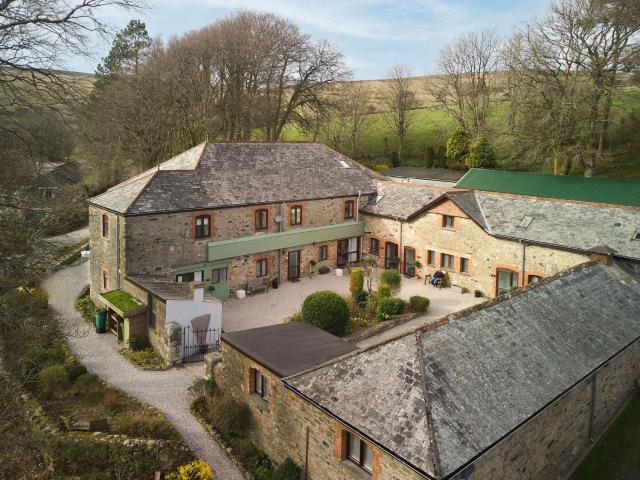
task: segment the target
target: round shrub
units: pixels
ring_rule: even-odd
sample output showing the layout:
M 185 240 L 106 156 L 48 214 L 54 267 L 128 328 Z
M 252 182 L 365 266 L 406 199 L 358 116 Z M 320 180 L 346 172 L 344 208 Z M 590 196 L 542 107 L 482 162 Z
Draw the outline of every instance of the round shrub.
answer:
M 410 297 L 409 302 L 410 307 L 413 311 L 418 313 L 422 313 L 426 311 L 429 305 L 430 301 L 427 297 L 417 295 Z
M 377 307 L 376 316 L 379 321 L 383 321 L 394 315 L 401 313 L 404 309 L 406 305 L 405 301 L 399 298 L 388 298 L 380 298 Z
M 364 283 L 364 274 L 362 270 L 358 268 L 354 268 L 350 273 L 349 285 L 349 289 L 353 298 L 355 299 L 359 293 L 363 291 Z
M 394 269 L 386 269 L 380 273 L 380 283 L 385 283 L 389 285 L 393 289 L 397 289 L 400 287 L 401 279 L 400 273 Z
M 337 336 L 344 335 L 348 328 L 350 315 L 349 309 L 347 303 L 341 296 L 334 292 L 330 291 L 321 291 L 310 294 L 305 300 L 301 310 L 303 321 L 318 327 Z
M 226 395 L 216 397 L 210 397 L 208 407 L 208 418 L 215 429 L 224 439 L 228 439 L 236 437 L 240 437 L 246 434 L 251 418 L 251 413 L 248 407 L 244 404 L 238 402 Z
M 46 396 L 56 396 L 63 393 L 68 390 L 70 383 L 67 371 L 64 365 L 60 364 L 47 367 L 40 371 L 38 375 L 38 383 L 41 390 Z
M 88 372 L 86 367 L 83 365 L 75 363 L 67 366 L 68 377 L 71 382 L 75 382 L 80 376 L 85 374 Z
M 386 298 L 391 297 L 391 288 L 389 284 L 385 283 L 381 283 L 378 288 L 378 298 Z
M 361 307 L 365 307 L 369 294 L 365 291 L 361 290 L 354 298 L 355 302 Z
M 286 458 L 273 472 L 271 480 L 299 480 L 301 474 L 301 470 L 290 458 Z

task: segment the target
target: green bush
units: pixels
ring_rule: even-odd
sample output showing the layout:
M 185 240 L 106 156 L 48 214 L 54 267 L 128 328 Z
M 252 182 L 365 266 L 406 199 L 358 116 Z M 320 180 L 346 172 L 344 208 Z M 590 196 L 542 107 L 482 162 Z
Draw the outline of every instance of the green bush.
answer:
M 465 161 L 466 166 L 470 168 L 496 168 L 497 164 L 496 154 L 485 136 L 480 136 L 469 146 L 469 154 L 466 156 Z
M 371 317 L 375 315 L 377 307 L 378 301 L 378 295 L 376 292 L 372 292 L 367 296 L 366 306 L 365 308 L 368 316 Z
M 145 350 L 151 348 L 148 342 L 145 338 L 135 337 L 131 337 L 128 341 L 128 347 L 131 351 L 136 352 Z
M 391 288 L 389 284 L 387 283 L 381 283 L 378 287 L 378 291 L 377 291 L 379 299 L 391 297 Z
M 227 395 L 210 398 L 207 405 L 207 418 L 221 436 L 228 441 L 232 438 L 237 437 L 241 437 L 247 433 L 249 424 L 251 419 L 251 412 L 247 406 L 236 401 Z
M 401 275 L 397 270 L 393 269 L 385 269 L 380 274 L 380 283 L 385 283 L 389 285 L 393 289 L 397 289 L 400 287 L 401 279 Z
M 238 460 L 246 469 L 251 471 L 256 469 L 263 465 L 258 465 L 262 452 L 257 448 L 250 438 L 243 436 L 241 437 L 236 437 L 230 438 L 227 442 L 232 449 L 234 455 Z
M 45 367 L 54 365 L 63 364 L 68 360 L 68 353 L 64 345 L 59 341 L 55 341 L 48 345 L 35 345 L 27 350 L 22 360 L 21 373 L 24 379 L 28 382 L 34 380 L 39 372 Z
M 196 398 L 203 397 L 207 398 L 211 396 L 220 395 L 221 390 L 215 378 L 212 374 L 207 377 L 197 379 L 187 390 Z
M 412 296 L 409 300 L 410 307 L 413 311 L 418 313 L 422 313 L 426 311 L 429 305 L 430 301 L 427 297 L 421 296 Z
M 79 377 L 87 373 L 87 368 L 83 365 L 76 363 L 74 363 L 67 366 L 68 377 L 71 382 L 75 382 Z
M 286 458 L 273 472 L 270 480 L 299 480 L 301 476 L 301 470 L 290 458 Z
M 68 373 L 64 365 L 62 364 L 49 366 L 40 371 L 38 375 L 38 384 L 40 389 L 45 396 L 58 396 L 68 391 L 70 384 Z
M 75 382 L 74 387 L 77 393 L 91 393 L 102 389 L 103 385 L 97 375 L 90 373 L 85 373 L 77 378 Z
M 363 307 L 365 306 L 369 295 L 366 291 L 362 290 L 354 297 L 354 299 L 358 306 Z
M 76 308 L 86 320 L 95 325 L 96 306 L 89 296 L 88 294 L 77 299 L 75 304 Z
M 133 437 L 141 438 L 164 439 L 171 439 L 175 438 L 175 432 L 172 426 L 163 418 L 155 416 L 146 415 L 138 413 L 125 417 L 116 428 L 118 433 Z
M 399 314 L 403 311 L 406 305 L 405 301 L 399 298 L 392 298 L 389 297 L 385 298 L 380 298 L 377 306 L 376 315 L 377 319 L 381 321 L 386 320 L 391 316 Z
M 364 283 L 364 274 L 362 270 L 358 268 L 354 268 L 350 273 L 349 284 L 349 288 L 351 295 L 355 300 L 359 293 L 363 291 Z
M 334 292 L 330 291 L 320 291 L 310 294 L 305 300 L 301 310 L 303 321 L 318 327 L 328 332 L 339 336 L 344 335 L 348 328 L 349 324 L 350 312 L 347 303 L 341 296 Z

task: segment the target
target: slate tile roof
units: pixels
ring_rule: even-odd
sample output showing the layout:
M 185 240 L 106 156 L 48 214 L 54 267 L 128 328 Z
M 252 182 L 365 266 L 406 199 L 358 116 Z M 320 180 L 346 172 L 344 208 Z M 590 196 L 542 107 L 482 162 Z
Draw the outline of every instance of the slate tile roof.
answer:
M 91 199 L 90 203 L 119 213 L 140 214 L 212 208 L 349 196 L 368 195 L 375 192 L 375 180 L 383 177 L 358 163 L 319 143 L 204 143 L 185 152 L 152 169 L 118 185 Z
M 382 181 L 377 183 L 377 197 L 372 196 L 370 201 L 361 208 L 362 212 L 390 218 L 398 218 L 402 220 L 407 220 L 412 218 L 419 214 L 425 207 L 443 195 L 448 189 L 431 186 L 399 183 L 392 181 Z
M 635 259 L 640 259 L 640 241 L 633 239 L 634 234 L 640 227 L 640 209 L 589 204 L 483 192 L 462 192 L 447 194 L 451 199 L 490 234 L 584 251 L 588 251 L 597 246 L 605 245 L 615 250 L 617 256 Z M 525 217 L 532 218 L 527 227 L 520 226 Z
M 404 461 L 433 477 L 442 478 L 455 473 L 512 430 L 517 428 L 613 356 L 640 339 L 640 279 L 618 266 L 587 263 L 496 300 L 490 301 L 452 316 L 449 324 L 430 331 L 419 331 L 285 379 L 287 385 Z

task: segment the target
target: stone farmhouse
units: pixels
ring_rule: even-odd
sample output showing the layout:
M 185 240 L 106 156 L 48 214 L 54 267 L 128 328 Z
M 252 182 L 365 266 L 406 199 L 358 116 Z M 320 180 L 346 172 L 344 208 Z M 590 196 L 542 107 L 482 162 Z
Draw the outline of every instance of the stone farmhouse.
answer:
M 172 324 L 185 327 L 201 314 L 202 302 L 215 303 L 240 290 L 256 292 L 306 274 L 359 263 L 363 254 L 378 255 L 380 267 L 399 268 L 404 274 L 427 276 L 439 268 L 447 273 L 447 283 L 489 298 L 536 281 L 587 261 L 592 255 L 605 254 L 632 265 L 640 263 L 640 207 L 624 206 L 392 182 L 323 145 L 315 143 L 254 143 L 224 144 L 207 142 L 195 147 L 90 199 L 91 293 L 93 300 L 109 308 L 112 328 L 126 341 L 132 336 L 144 336 L 167 357 Z M 115 293 L 130 298 L 136 308 L 126 311 L 109 300 Z M 177 299 L 182 301 L 181 314 L 169 320 L 166 313 Z M 214 328 L 220 325 L 219 308 L 208 305 Z M 205 295 L 196 294 L 187 284 L 202 285 Z
M 222 361 L 216 376 L 223 390 L 249 406 L 253 414 L 252 439 L 278 462 L 290 457 L 305 471 L 305 478 L 316 480 L 367 479 L 375 480 L 567 478 L 640 385 L 640 278 L 627 267 L 606 257 L 606 263 L 587 262 L 507 294 L 447 317 L 435 324 L 366 349 L 352 350 L 340 340 L 293 323 L 223 334 Z

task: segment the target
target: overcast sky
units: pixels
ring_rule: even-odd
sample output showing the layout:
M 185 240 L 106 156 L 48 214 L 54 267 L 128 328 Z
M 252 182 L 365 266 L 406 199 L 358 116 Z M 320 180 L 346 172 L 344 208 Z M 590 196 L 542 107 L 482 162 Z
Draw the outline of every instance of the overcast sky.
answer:
M 148 0 L 152 8 L 142 13 L 135 14 L 112 11 L 106 12 L 105 19 L 118 28 L 122 28 L 132 18 L 139 18 L 144 21 L 150 34 L 165 39 L 203 27 L 239 8 L 252 9 L 277 14 L 296 22 L 304 32 L 330 41 L 344 53 L 347 65 L 357 79 L 371 79 L 384 77 L 389 68 L 397 63 L 411 66 L 415 75 L 437 72 L 436 62 L 439 48 L 466 31 L 490 28 L 507 35 L 514 25 L 543 13 L 549 0 L 155 0 Z M 109 45 L 96 42 L 94 49 L 96 53 L 93 58 L 70 58 L 66 66 L 70 70 L 93 72 L 100 58 L 108 52 Z

